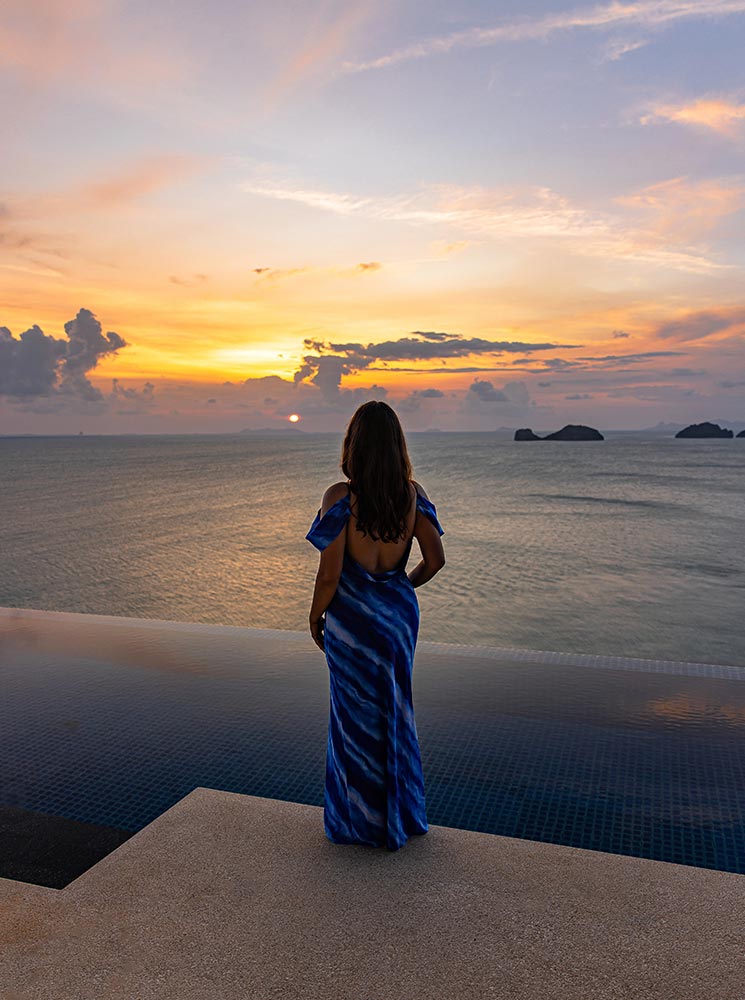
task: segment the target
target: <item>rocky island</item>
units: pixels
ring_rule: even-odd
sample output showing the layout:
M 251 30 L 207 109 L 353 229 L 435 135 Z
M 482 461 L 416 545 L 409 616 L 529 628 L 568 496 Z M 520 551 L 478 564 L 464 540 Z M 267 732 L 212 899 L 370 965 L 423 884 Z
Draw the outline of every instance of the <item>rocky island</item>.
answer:
M 722 428 L 719 424 L 715 424 L 710 422 L 704 422 L 697 424 L 692 424 L 675 433 L 675 438 L 732 438 L 734 435 L 731 429 Z
M 516 429 L 514 437 L 514 441 L 533 440 L 561 440 L 570 441 L 593 440 L 604 440 L 604 436 L 597 430 L 589 426 L 568 424 L 559 430 L 543 437 L 539 437 L 529 428 Z

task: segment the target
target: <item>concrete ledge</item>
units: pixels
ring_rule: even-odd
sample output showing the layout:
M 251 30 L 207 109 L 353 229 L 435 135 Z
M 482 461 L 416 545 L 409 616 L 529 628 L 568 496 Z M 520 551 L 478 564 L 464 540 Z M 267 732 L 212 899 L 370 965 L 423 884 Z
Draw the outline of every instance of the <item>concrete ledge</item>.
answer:
M 494 997 L 527 1000 L 663 1000 L 741 1000 L 745 995 L 745 876 L 438 826 L 394 852 L 358 846 L 338 847 L 325 839 L 319 807 L 198 788 L 65 888 L 57 892 L 0 879 L 0 995 L 5 1000 L 143 1000 L 156 997 L 183 1000 L 270 1000 L 274 998 L 342 998 L 350 1000 L 426 1000 Z

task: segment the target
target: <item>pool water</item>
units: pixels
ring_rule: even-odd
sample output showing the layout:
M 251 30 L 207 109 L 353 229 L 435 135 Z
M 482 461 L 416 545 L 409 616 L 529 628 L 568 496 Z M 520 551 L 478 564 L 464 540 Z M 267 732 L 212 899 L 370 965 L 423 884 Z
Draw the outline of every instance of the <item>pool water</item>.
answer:
M 745 667 L 448 645 L 422 642 L 418 648 L 413 680 L 414 709 L 422 756 L 429 823 L 745 874 Z M 0 805 L 135 833 L 198 786 L 323 806 L 329 692 L 326 662 L 305 633 L 0 608 Z

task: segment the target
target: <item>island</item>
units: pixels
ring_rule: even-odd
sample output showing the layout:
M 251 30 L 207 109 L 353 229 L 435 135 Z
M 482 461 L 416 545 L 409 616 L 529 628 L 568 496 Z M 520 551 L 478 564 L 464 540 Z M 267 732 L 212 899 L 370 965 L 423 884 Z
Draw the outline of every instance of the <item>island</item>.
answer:
M 733 431 L 730 429 L 722 428 L 719 424 L 715 424 L 710 422 L 701 422 L 703 423 L 689 425 L 676 433 L 674 438 L 733 438 Z
M 738 438 L 745 438 L 745 429 L 743 429 L 735 436 Z
M 604 436 L 596 429 L 585 425 L 578 425 L 568 424 L 559 430 L 543 437 L 539 437 L 529 428 L 522 428 L 515 431 L 514 441 L 533 440 L 557 440 L 572 441 L 595 440 L 604 440 Z

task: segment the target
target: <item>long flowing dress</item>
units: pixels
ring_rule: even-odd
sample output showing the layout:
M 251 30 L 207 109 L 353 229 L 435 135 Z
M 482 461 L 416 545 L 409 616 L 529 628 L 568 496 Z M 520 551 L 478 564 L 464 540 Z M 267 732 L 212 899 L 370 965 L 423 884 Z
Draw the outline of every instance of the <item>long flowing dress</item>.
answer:
M 330 678 L 330 702 L 324 802 L 324 828 L 327 838 L 336 844 L 362 844 L 399 850 L 411 835 L 428 832 L 421 758 L 412 702 L 412 670 L 419 625 L 419 606 L 415 591 L 406 574 L 406 565 L 411 549 L 411 539 L 397 568 L 376 574 L 368 571 L 345 551 L 343 567 L 336 592 L 325 614 L 324 647 Z M 306 537 L 321 552 L 340 535 L 351 515 L 349 495 L 340 499 L 322 516 L 319 510 Z M 417 509 L 443 534 L 433 503 L 417 493 Z

